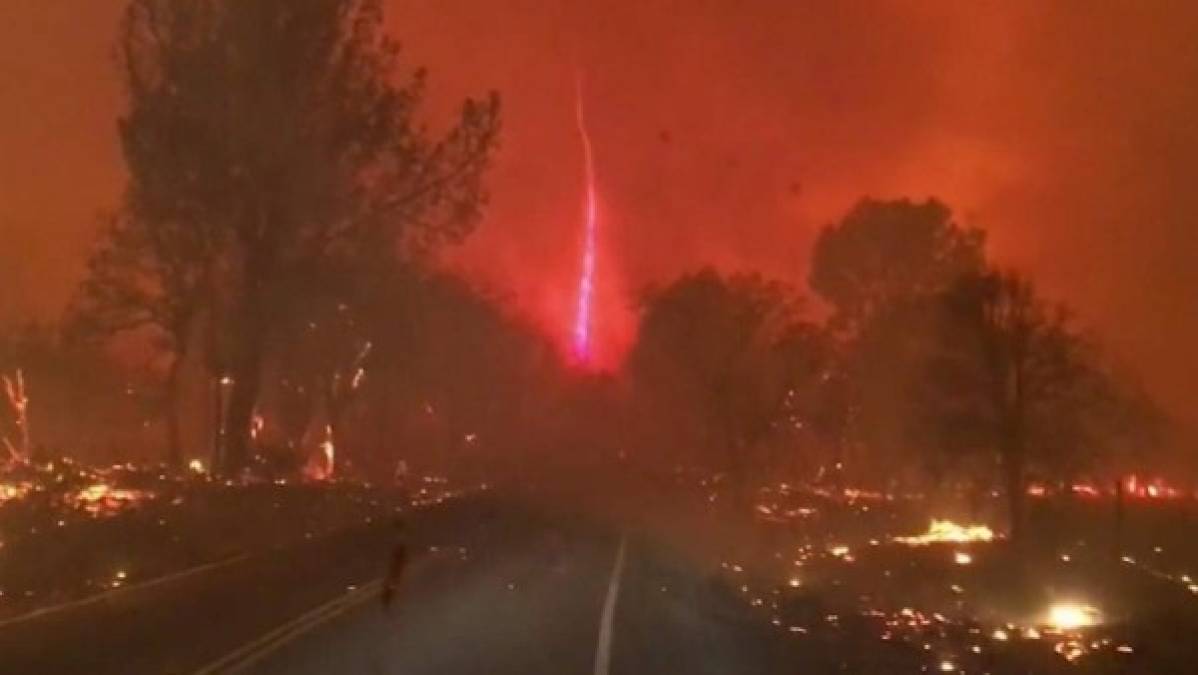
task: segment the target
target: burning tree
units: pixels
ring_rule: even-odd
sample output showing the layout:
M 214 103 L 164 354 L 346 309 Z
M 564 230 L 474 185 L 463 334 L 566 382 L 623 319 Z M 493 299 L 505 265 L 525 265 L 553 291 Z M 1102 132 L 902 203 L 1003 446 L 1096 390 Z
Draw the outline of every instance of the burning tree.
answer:
M 1066 310 L 1039 299 L 1030 281 L 1012 272 L 993 271 L 963 279 L 948 293 L 941 353 L 929 380 L 934 396 L 934 406 L 946 441 L 963 449 L 997 450 L 1008 505 L 1011 537 L 1017 543 L 1024 538 L 1028 469 L 1031 462 L 1076 451 L 1083 443 L 1084 417 L 1101 413 L 1093 385 L 1103 376 L 1086 341 L 1071 327 Z
M 6 374 L 0 377 L 3 381 L 4 387 L 5 399 L 11 419 L 16 431 L 16 443 L 6 436 L 0 438 L 9 452 L 11 460 L 19 462 L 27 462 L 31 455 L 31 447 L 28 417 L 28 407 L 29 399 L 26 390 L 23 372 L 19 367 L 11 377 Z
M 963 277 L 976 273 L 984 267 L 983 233 L 956 223 L 949 208 L 934 199 L 922 202 L 863 199 L 841 220 L 822 229 L 813 253 L 809 284 L 834 309 L 828 324 L 842 344 L 836 376 L 842 381 L 845 399 L 845 443 L 858 450 L 875 475 L 900 476 L 901 469 L 917 467 L 938 473 L 942 467 L 939 458 L 922 452 L 928 440 L 918 403 L 910 394 L 926 377 L 927 368 L 937 349 L 937 333 L 942 294 Z
M 231 380 L 225 472 L 245 465 L 267 340 L 283 324 L 294 279 L 354 269 L 363 255 L 378 258 L 422 254 L 468 234 L 486 198 L 481 183 L 498 131 L 498 98 L 465 101 L 455 126 L 436 139 L 416 120 L 425 89 L 425 72 L 400 69 L 398 44 L 384 33 L 381 0 L 133 0 L 125 13 L 118 47 L 130 104 L 119 128 L 130 175 L 126 209 L 133 225 L 107 233 L 101 246 L 110 258 L 128 258 L 127 268 L 151 270 L 142 284 L 117 284 L 101 281 L 104 265 L 92 271 L 95 284 L 139 309 L 171 302 L 189 319 L 205 301 L 228 344 L 219 359 Z M 183 284 L 164 274 L 178 251 L 191 251 Z M 173 343 L 181 350 L 187 330 L 179 330 Z
M 1027 479 L 1032 468 L 1066 478 L 1094 465 L 1100 453 L 1146 431 L 1152 406 L 1104 368 L 1097 350 L 1069 323 L 1067 310 L 1041 300 L 1028 280 L 1016 274 L 991 269 L 985 259 L 982 232 L 955 224 L 949 209 L 933 200 L 924 203 L 863 200 L 840 222 L 822 230 L 815 249 L 810 283 L 834 308 L 829 323 L 841 338 L 844 356 L 842 367 L 849 394 L 847 425 L 851 442 L 862 447 L 869 463 L 877 465 L 889 459 L 895 466 L 921 466 L 941 485 L 943 473 L 969 459 L 997 454 L 1010 513 L 1012 537 L 1023 536 Z M 976 474 L 973 481 L 984 485 L 989 481 Z
M 705 435 L 697 440 L 708 446 L 718 467 L 728 472 L 737 491 L 746 489 L 754 453 L 766 439 L 792 424 L 793 394 L 820 371 L 811 359 L 816 353 L 814 328 L 798 320 L 796 300 L 786 287 L 753 275 L 736 276 L 726 279 L 709 269 L 682 278 L 661 289 L 650 289 L 643 299 L 638 340 L 627 362 L 633 384 L 654 419 L 674 429 L 694 427 Z
M 96 345 L 65 339 L 57 329 L 37 324 L 0 328 L 0 455 L 44 461 L 63 453 L 99 459 L 96 454 L 116 445 L 131 453 L 141 454 L 147 419 L 160 413 L 161 402 L 147 375 L 139 368 L 120 363 Z
M 88 262 L 88 274 L 75 296 L 66 318 L 70 334 L 87 339 L 146 329 L 154 331 L 154 343 L 169 355 L 165 388 L 165 401 L 168 443 L 168 463 L 177 468 L 182 468 L 179 397 L 181 365 L 189 352 L 196 321 L 206 309 L 211 321 L 213 281 L 217 262 L 216 232 L 203 221 L 186 219 L 171 211 L 170 205 L 131 195 L 124 210 L 109 217 Z M 136 156 L 133 147 L 126 150 L 131 158 Z
M 556 418 L 542 409 L 556 372 L 550 346 L 539 333 L 507 312 L 500 300 L 458 278 L 444 274 L 398 275 L 378 288 L 377 305 L 368 314 L 373 346 L 366 360 L 367 375 L 362 400 L 373 416 L 374 431 L 380 438 L 406 430 L 397 428 L 397 419 L 416 417 L 421 421 L 406 431 L 432 433 L 418 444 L 437 451 L 433 464 L 441 471 L 526 456 L 533 445 L 546 442 L 548 420 Z
M 342 424 L 348 408 L 355 400 L 365 379 L 367 359 L 373 348 L 374 333 L 364 313 L 360 297 L 346 288 L 329 288 L 324 286 L 330 278 L 355 276 L 347 272 L 344 276 L 321 274 L 309 280 L 296 280 L 292 286 L 293 294 L 284 300 L 293 303 L 282 313 L 284 319 L 272 336 L 266 368 L 272 379 L 272 385 L 264 388 L 260 404 L 278 426 L 286 444 L 293 449 L 300 446 L 310 450 L 311 442 L 303 443 L 315 433 L 321 437 L 316 443 L 323 453 L 325 447 L 343 449 Z
M 981 269 L 984 263 L 984 234 L 979 230 L 964 227 L 955 222 L 949 209 L 939 201 L 931 200 L 919 203 L 904 199 L 891 201 L 863 199 L 840 221 L 822 229 L 815 245 L 809 281 L 811 288 L 832 305 L 834 312 L 830 323 L 849 336 L 861 333 L 867 324 L 896 307 L 924 298 L 933 298 L 963 277 Z

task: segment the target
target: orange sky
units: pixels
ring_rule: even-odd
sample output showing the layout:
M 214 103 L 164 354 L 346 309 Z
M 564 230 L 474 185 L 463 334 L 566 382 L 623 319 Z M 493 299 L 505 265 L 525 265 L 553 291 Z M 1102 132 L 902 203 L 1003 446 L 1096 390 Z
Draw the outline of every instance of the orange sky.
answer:
M 1198 360 L 1190 354 L 1198 339 L 1198 191 L 1191 166 L 1198 148 L 1198 3 L 1062 2 L 902 2 L 820 3 L 817 9 L 789 0 L 616 0 L 590 3 L 517 0 L 390 0 L 390 21 L 412 61 L 430 67 L 434 111 L 443 111 L 466 94 L 497 88 L 506 100 L 504 144 L 491 180 L 493 202 L 480 231 L 454 259 L 477 278 L 512 294 L 518 307 L 564 341 L 568 332 L 578 263 L 581 158 L 571 112 L 575 63 L 586 72 L 588 121 L 594 141 L 602 212 L 597 331 L 608 362 L 630 338 L 629 290 L 711 261 L 730 268 L 751 267 L 801 283 L 815 231 L 861 196 L 942 196 L 970 223 L 988 228 L 995 257 L 1031 272 L 1050 295 L 1066 300 L 1175 412 L 1198 423 Z M 122 103 L 111 48 L 122 0 L 4 0 L 0 10 L 0 320 L 54 314 L 77 282 L 97 211 L 116 205 L 123 178 L 113 125 Z

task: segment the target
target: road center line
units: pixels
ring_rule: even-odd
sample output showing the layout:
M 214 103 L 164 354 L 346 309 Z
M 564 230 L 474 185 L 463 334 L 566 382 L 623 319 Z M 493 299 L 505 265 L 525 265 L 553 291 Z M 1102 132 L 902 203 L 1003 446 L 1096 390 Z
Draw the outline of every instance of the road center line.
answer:
M 610 578 L 601 616 L 594 666 L 594 675 L 609 675 L 614 614 L 625 559 L 626 535 L 621 537 L 620 543 L 612 573 Z
M 243 672 L 298 637 L 322 624 L 367 601 L 377 597 L 382 585 L 382 579 L 376 579 L 347 594 L 338 596 L 287 622 L 236 649 L 232 652 L 196 671 L 195 675 L 211 675 Z

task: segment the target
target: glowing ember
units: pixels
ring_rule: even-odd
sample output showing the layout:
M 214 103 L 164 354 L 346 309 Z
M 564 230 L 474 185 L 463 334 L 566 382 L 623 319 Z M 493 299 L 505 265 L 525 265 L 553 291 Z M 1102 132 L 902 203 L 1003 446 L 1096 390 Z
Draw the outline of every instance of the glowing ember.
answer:
M 1076 641 L 1066 641 L 1058 643 L 1054 646 L 1054 651 L 1068 661 L 1075 661 L 1086 653 L 1085 647 L 1080 643 Z
M 591 357 L 590 332 L 590 317 L 594 284 L 597 213 L 596 195 L 592 148 L 585 122 L 582 93 L 581 76 L 578 77 L 576 91 L 576 121 L 583 148 L 585 188 L 584 219 L 584 238 L 582 267 L 579 282 L 576 314 L 573 337 L 573 356 L 581 363 L 589 362 Z
M 1049 608 L 1046 623 L 1059 630 L 1072 630 L 1097 625 L 1100 621 L 1100 614 L 1098 610 L 1091 606 L 1075 603 L 1058 603 Z
M 973 525 L 963 526 L 948 520 L 941 520 L 933 519 L 927 532 L 920 535 L 908 537 L 894 537 L 895 542 L 916 546 L 937 543 L 954 543 L 987 542 L 992 541 L 994 537 L 993 531 L 989 527 L 982 525 Z
M 961 551 L 954 552 L 954 562 L 959 565 L 967 565 L 971 564 L 973 560 L 971 555 L 969 553 Z
M 205 473 L 206 469 L 202 461 L 198 459 L 193 459 L 188 463 L 188 468 L 192 473 L 201 474 Z
M 10 501 L 18 500 L 26 496 L 32 490 L 33 486 L 30 482 L 19 482 L 17 483 L 0 483 L 0 505 Z
M 136 504 L 151 496 L 147 491 L 117 488 L 105 483 L 96 483 L 80 490 L 75 496 L 74 503 L 93 516 L 110 515 Z
M 327 470 L 327 476 L 332 476 L 335 464 L 335 447 L 331 438 L 331 437 L 323 441 L 320 448 L 326 464 Z
M 1124 480 L 1123 485 L 1126 494 L 1132 497 L 1154 499 L 1173 499 L 1185 496 L 1184 492 L 1167 484 L 1163 479 L 1159 478 L 1148 481 L 1141 480 L 1138 476 L 1133 474 Z
M 317 452 L 310 456 L 303 470 L 303 474 L 308 480 L 323 481 L 332 479 L 335 471 L 335 448 L 333 431 L 331 425 L 325 424 L 323 431 L 323 438 L 316 446 Z

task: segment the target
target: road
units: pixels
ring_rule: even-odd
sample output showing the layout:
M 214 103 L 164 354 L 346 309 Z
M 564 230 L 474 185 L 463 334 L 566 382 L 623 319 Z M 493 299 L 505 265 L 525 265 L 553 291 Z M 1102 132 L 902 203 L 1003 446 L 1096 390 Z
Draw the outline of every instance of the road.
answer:
M 0 671 L 16 673 L 307 673 L 501 674 L 776 673 L 786 654 L 778 636 L 747 616 L 747 608 L 722 585 L 711 583 L 701 569 L 646 536 L 579 514 L 550 514 L 527 506 L 484 500 L 416 518 L 407 533 L 414 556 L 397 604 L 387 613 L 377 599 L 377 581 L 390 535 L 386 528 L 367 527 L 272 555 L 232 563 L 182 580 L 0 628 Z
M 435 674 L 524 674 L 745 673 L 768 672 L 775 638 L 745 619 L 743 605 L 652 545 L 581 518 L 526 518 L 493 523 L 482 546 L 454 564 L 422 570 L 405 587 L 399 605 L 389 614 L 374 602 L 366 602 L 291 640 L 244 671 L 265 674 L 374 673 Z

